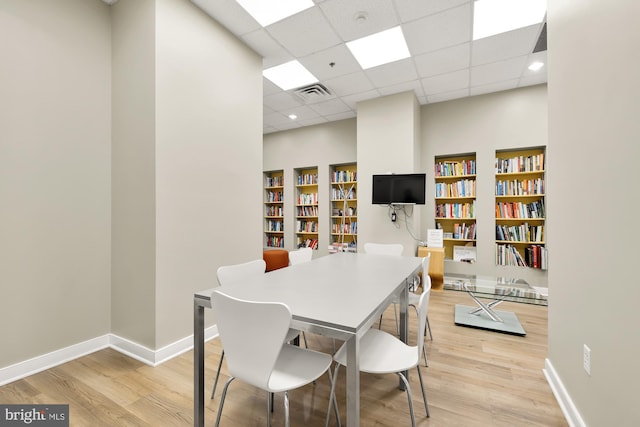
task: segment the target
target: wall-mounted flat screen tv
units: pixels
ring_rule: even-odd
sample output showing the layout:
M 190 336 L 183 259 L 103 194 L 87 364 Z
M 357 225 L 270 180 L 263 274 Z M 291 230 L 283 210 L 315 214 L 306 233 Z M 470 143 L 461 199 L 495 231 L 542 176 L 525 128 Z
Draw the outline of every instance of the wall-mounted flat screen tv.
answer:
M 426 174 L 395 174 L 373 175 L 372 188 L 372 203 L 385 205 L 396 204 L 425 204 L 426 190 L 425 186 L 426 178 Z

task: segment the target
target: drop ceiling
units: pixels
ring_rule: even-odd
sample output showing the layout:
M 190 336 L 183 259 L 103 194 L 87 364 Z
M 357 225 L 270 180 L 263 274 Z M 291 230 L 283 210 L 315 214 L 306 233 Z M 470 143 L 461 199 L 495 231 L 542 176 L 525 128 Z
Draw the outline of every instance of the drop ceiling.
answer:
M 537 43 L 544 35 L 542 23 L 478 40 L 472 41 L 473 0 L 314 0 L 315 6 L 263 28 L 234 0 L 190 0 L 263 57 L 264 69 L 296 59 L 318 78 L 324 90 L 311 89 L 307 93 L 294 90 L 284 91 L 263 77 L 263 133 L 269 133 L 355 117 L 358 102 L 382 96 L 413 90 L 421 105 L 546 83 L 547 79 L 546 65 L 538 72 L 529 71 L 528 66 L 535 61 L 546 63 L 546 49 L 533 53 Z M 399 25 L 402 29 L 411 54 L 410 58 L 363 70 L 344 43 Z M 298 116 L 294 121 L 288 117 L 292 114 Z

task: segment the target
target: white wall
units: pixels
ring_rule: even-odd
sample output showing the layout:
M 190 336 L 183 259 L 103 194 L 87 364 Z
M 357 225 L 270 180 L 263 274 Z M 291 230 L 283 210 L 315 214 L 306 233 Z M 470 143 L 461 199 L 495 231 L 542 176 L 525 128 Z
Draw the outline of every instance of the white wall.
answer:
M 372 186 L 372 175 L 390 173 L 417 173 L 422 171 L 415 169 L 419 164 L 420 153 L 419 140 L 419 106 L 413 92 L 405 92 L 358 103 L 358 132 L 357 137 L 359 180 L 358 229 L 358 250 L 362 251 L 365 242 L 390 243 L 401 243 L 404 248 L 404 255 L 410 256 L 416 254 L 417 240 L 420 228 L 421 211 L 425 209 L 424 205 L 409 206 L 402 210 L 397 210 L 396 221 L 391 222 L 389 207 L 371 204 Z
M 435 207 L 433 196 L 435 192 L 435 183 L 433 177 L 434 165 L 436 156 L 476 152 L 477 174 L 476 183 L 477 263 L 472 265 L 451 261 L 445 262 L 445 271 L 524 278 L 533 284 L 547 285 L 547 271 L 517 267 L 495 266 L 495 151 L 504 149 L 547 146 L 547 94 L 546 85 L 538 85 L 524 88 L 422 106 L 422 164 L 428 175 L 427 184 L 427 207 L 422 210 L 423 218 L 422 239 L 426 240 L 426 229 L 435 227 L 434 217 Z M 556 190 L 549 184 L 550 192 Z M 550 236 L 554 232 L 548 228 Z
M 589 426 L 640 426 L 640 388 L 638 316 L 640 289 L 638 282 L 635 232 L 637 216 L 640 146 L 638 142 L 640 131 L 639 111 L 640 83 L 638 79 L 640 34 L 637 30 L 640 2 L 635 0 L 599 1 L 548 0 L 549 70 L 548 98 L 549 108 L 548 184 L 552 190 L 548 193 L 549 221 L 550 282 L 554 285 L 549 313 L 548 359 L 579 415 L 571 419 Z M 582 365 L 584 343 L 591 348 L 591 376 L 584 372 Z
M 295 249 L 295 206 L 296 194 L 294 169 L 304 167 L 318 167 L 319 191 L 319 227 L 320 231 L 318 249 L 314 256 L 319 256 L 328 254 L 330 226 L 330 177 L 329 173 L 331 165 L 356 162 L 356 119 L 350 119 L 320 125 L 264 135 L 264 154 L 263 171 L 283 170 L 285 187 L 283 196 L 285 215 L 285 248 L 289 250 Z M 261 194 L 260 200 L 264 199 Z
M 156 213 L 156 349 L 193 333 L 193 292 L 217 285 L 215 270 L 240 254 L 245 261 L 262 257 L 262 211 L 255 208 L 255 202 L 262 199 L 262 59 L 187 0 L 156 0 L 156 194 L 157 198 Z
M 0 151 L 0 327 L 1 346 L 0 368 L 8 365 L 107 333 L 110 327 L 110 101 L 111 93 L 109 6 L 99 1 L 73 0 L 3 0 L 0 10 Z

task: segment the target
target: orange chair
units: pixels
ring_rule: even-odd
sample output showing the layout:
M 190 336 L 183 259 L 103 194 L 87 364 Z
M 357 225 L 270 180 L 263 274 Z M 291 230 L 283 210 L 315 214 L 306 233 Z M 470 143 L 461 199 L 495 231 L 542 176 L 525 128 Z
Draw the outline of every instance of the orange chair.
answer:
M 276 270 L 285 267 L 289 266 L 289 260 L 288 251 L 283 249 L 272 249 L 268 250 L 263 250 L 263 258 L 266 264 L 266 272 Z

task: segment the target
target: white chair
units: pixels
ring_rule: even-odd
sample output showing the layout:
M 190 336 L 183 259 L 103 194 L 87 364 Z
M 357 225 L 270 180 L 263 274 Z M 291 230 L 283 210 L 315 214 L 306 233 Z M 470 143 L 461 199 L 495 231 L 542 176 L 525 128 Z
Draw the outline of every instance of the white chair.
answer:
M 309 384 L 327 372 L 333 392 L 334 384 L 330 369 L 332 357 L 326 354 L 284 343 L 292 316 L 289 307 L 283 303 L 255 302 L 238 299 L 227 295 L 221 289 L 213 292 L 211 300 L 212 306 L 218 318 L 217 323 L 221 340 L 227 354 L 227 365 L 231 376 L 224 386 L 216 421 L 216 427 L 220 423 L 224 402 L 229 385 L 236 378 L 246 383 L 267 391 L 267 425 L 270 426 L 270 419 L 272 402 L 269 396 L 273 393 L 284 392 L 285 425 L 289 427 L 289 410 L 288 391 Z M 331 393 L 328 411 L 329 416 L 333 404 L 338 424 L 340 423 L 335 397 Z M 256 324 L 255 319 L 261 319 L 260 325 Z M 260 351 L 256 352 L 256 346 Z
M 248 279 L 265 273 L 266 263 L 263 259 L 257 259 L 249 262 L 219 267 L 217 271 L 217 279 L 220 286 L 224 287 L 229 286 L 233 286 L 237 283 L 241 284 L 244 279 Z M 220 373 L 225 354 L 224 347 L 223 347 L 217 371 L 211 396 L 211 400 L 214 398 L 218 383 Z M 294 329 L 290 329 L 286 337 L 286 342 L 294 341 L 299 335 L 299 331 Z
M 396 373 L 400 377 L 406 388 L 412 425 L 415 427 L 415 420 L 410 385 L 403 372 L 415 367 L 418 373 L 427 418 L 430 416 L 420 366 L 420 357 L 424 344 L 424 336 L 426 324 L 426 318 L 430 292 L 430 288 L 422 292 L 419 299 L 418 308 L 418 328 L 416 336 L 417 340 L 417 346 L 410 346 L 404 343 L 395 336 L 375 328 L 370 328 L 360 340 L 359 359 L 359 368 L 361 372 L 376 374 Z M 346 345 L 343 345 L 334 356 L 334 360 L 337 362 L 333 378 L 335 386 L 339 365 L 347 366 Z M 328 425 L 330 412 L 328 410 L 326 424 Z M 331 390 L 332 396 L 335 390 Z
M 308 247 L 304 247 L 306 248 L 301 248 L 297 250 L 289 252 L 289 265 L 294 265 L 310 261 L 312 260 L 313 250 Z

